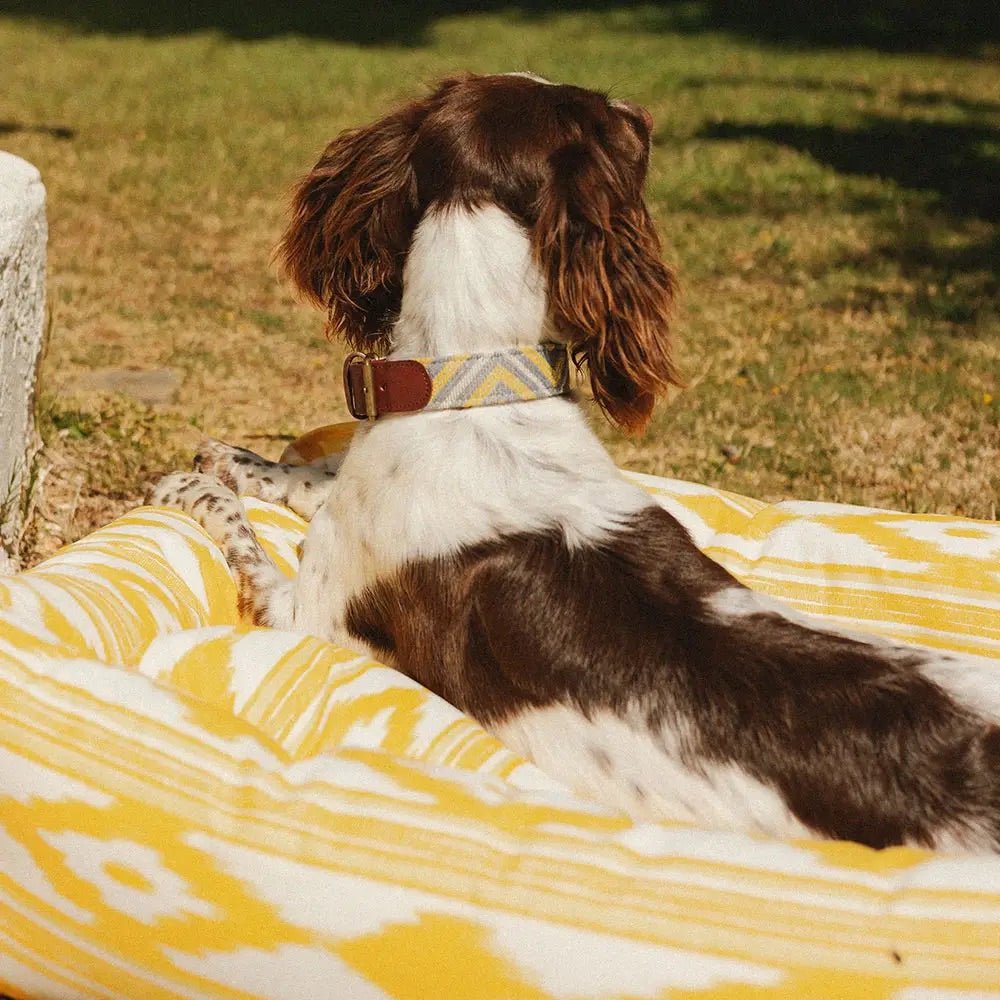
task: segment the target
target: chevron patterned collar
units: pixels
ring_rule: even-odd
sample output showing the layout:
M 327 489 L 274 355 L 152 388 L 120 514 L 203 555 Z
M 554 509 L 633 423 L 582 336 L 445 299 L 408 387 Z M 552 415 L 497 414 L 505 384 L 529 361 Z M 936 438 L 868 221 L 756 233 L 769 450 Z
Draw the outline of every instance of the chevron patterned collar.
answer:
M 397 360 L 382 359 L 359 353 L 349 355 L 344 364 L 345 395 L 350 412 L 356 419 L 374 419 L 384 414 L 495 405 L 546 398 L 565 394 L 569 387 L 569 360 L 565 345 L 548 343 L 532 347 L 523 347 L 487 353 Z

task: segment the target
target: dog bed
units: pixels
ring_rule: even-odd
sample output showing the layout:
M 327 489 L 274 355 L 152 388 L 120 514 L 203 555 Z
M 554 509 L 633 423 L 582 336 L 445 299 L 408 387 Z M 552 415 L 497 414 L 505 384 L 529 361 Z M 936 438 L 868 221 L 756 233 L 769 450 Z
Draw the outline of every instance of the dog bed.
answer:
M 0 990 L 18 998 L 212 998 L 517 1000 L 662 997 L 955 998 L 1000 992 L 1000 858 L 958 858 L 899 848 L 878 852 L 850 843 L 769 840 L 666 823 L 642 825 L 571 794 L 513 755 L 456 710 L 394 671 L 318 639 L 239 624 L 230 574 L 217 548 L 193 521 L 176 512 L 141 507 L 17 577 L 0 578 Z M 1000 686 L 1000 524 L 815 503 L 764 503 L 686 483 L 632 475 L 689 528 L 698 545 L 751 586 L 825 619 L 898 639 L 994 659 Z M 250 500 L 250 517 L 282 568 L 293 573 L 304 523 L 287 511 Z

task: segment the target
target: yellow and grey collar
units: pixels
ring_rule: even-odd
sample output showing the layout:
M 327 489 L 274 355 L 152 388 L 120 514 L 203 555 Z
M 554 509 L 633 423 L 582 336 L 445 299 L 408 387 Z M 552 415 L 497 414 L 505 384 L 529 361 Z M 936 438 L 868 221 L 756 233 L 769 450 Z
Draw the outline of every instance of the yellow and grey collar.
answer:
M 565 345 L 548 343 L 532 347 L 524 347 L 486 353 L 397 360 L 382 359 L 360 353 L 351 354 L 344 363 L 344 385 L 348 408 L 356 419 L 373 419 L 384 414 L 497 405 L 541 399 L 565 394 L 569 387 L 569 360 Z

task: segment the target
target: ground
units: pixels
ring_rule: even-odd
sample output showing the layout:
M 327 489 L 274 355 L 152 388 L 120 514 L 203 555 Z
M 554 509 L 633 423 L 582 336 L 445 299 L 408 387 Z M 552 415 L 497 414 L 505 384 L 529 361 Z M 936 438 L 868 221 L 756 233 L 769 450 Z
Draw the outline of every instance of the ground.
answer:
M 791 496 L 995 518 L 1000 487 L 1000 333 L 996 280 L 1000 96 L 995 40 L 910 32 L 905 51 L 876 24 L 854 33 L 796 30 L 793 18 L 758 27 L 724 13 L 741 5 L 704 2 L 640 5 L 531 3 L 504 11 L 487 2 L 471 15 L 439 3 L 388 18 L 353 3 L 301 6 L 211 3 L 152 9 L 134 2 L 77 5 L 51 0 L 13 0 L 0 20 L 0 145 L 38 165 L 49 191 L 51 328 L 40 380 L 39 417 L 46 444 L 38 516 L 23 548 L 33 562 L 134 504 L 156 472 L 186 464 L 201 434 L 217 436 L 275 458 L 286 442 L 309 428 L 347 418 L 339 386 L 343 349 L 323 338 L 323 317 L 296 300 L 269 260 L 285 218 L 289 189 L 335 132 L 370 119 L 453 70 L 528 70 L 642 102 L 657 121 L 648 198 L 684 290 L 675 333 L 687 386 L 664 401 L 647 436 L 630 440 L 593 421 L 621 465 L 775 500 Z

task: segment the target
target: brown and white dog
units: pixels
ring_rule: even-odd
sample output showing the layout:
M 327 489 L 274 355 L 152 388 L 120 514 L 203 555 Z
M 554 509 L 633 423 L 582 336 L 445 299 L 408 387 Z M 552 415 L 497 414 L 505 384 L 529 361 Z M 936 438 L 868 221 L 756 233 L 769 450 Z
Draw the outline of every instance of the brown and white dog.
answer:
M 642 818 L 668 817 L 777 835 L 848 838 L 876 847 L 906 843 L 949 850 L 1000 851 L 1000 675 L 989 664 L 839 632 L 748 590 L 696 548 L 685 529 L 642 490 L 624 481 L 571 398 L 552 398 L 506 405 L 387 416 L 362 424 L 345 454 L 313 467 L 281 466 L 220 443 L 207 444 L 195 461 L 200 473 L 167 477 L 150 499 L 190 510 L 219 542 L 237 579 L 242 610 L 259 624 L 310 632 L 373 653 L 469 713 L 508 744 L 572 787 Z M 329 312 L 333 325 L 355 349 L 402 358 L 473 353 L 557 341 L 587 367 L 596 400 L 612 420 L 629 430 L 643 427 L 658 393 L 676 380 L 666 341 L 673 286 L 642 196 L 650 148 L 651 116 L 638 106 L 524 74 L 450 78 L 428 96 L 334 140 L 300 186 L 280 254 L 296 286 Z M 286 503 L 311 520 L 297 579 L 286 581 L 261 548 L 232 489 Z

